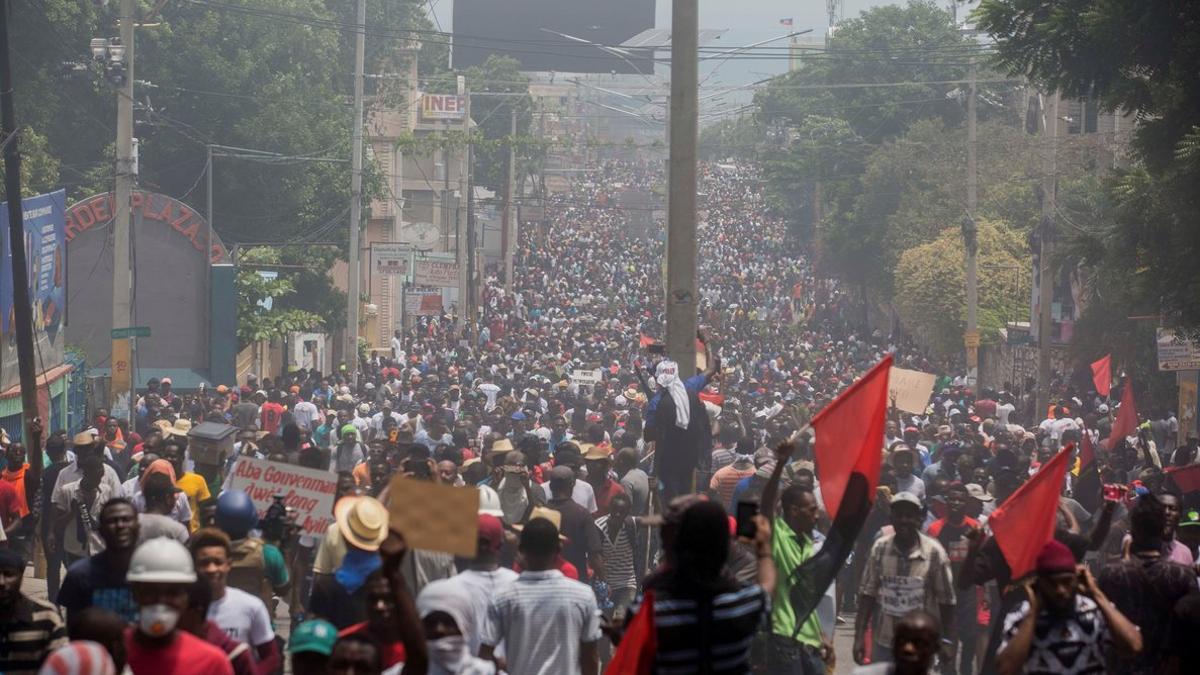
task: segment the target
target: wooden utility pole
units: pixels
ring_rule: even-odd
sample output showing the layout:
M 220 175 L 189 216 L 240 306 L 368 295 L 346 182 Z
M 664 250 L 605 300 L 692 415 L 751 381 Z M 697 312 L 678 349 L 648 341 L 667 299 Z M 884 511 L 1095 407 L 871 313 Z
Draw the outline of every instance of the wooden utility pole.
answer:
M 347 322 L 343 358 L 349 376 L 358 371 L 358 344 L 360 289 L 361 283 L 361 258 L 360 231 L 361 227 L 364 106 L 363 86 L 365 53 L 365 19 L 366 15 L 365 0 L 357 0 L 357 12 L 355 28 L 355 67 L 353 88 L 354 96 L 350 223 L 348 261 Z
M 1042 199 L 1042 212 L 1039 259 L 1039 304 L 1038 331 L 1039 351 L 1035 417 L 1045 414 L 1049 406 L 1051 365 L 1050 361 L 1052 325 L 1051 307 L 1053 300 L 1053 284 L 1051 258 L 1053 245 L 1056 204 L 1056 155 L 1059 97 L 1056 91 L 1048 96 L 1049 101 L 1044 114 L 1044 131 Z
M 14 86 L 9 58 L 8 15 L 10 8 L 7 1 L 0 5 L 0 100 L 0 111 L 5 175 L 6 205 L 9 218 L 9 245 L 11 253 L 11 271 L 13 294 L 13 315 L 16 338 L 23 419 L 23 439 L 29 451 L 30 469 L 37 483 L 42 468 L 41 442 L 31 430 L 31 424 L 38 416 L 32 307 L 30 299 L 21 188 L 21 160 L 18 148 L 18 131 L 15 118 Z
M 977 207 L 977 93 L 976 89 L 977 67 L 973 62 L 970 68 L 970 80 L 967 102 L 967 137 L 966 216 L 963 233 L 964 238 L 966 278 L 967 323 L 964 341 L 966 356 L 968 385 L 974 387 L 978 384 L 978 349 L 980 345 L 980 334 L 978 328 L 977 228 L 975 218 Z

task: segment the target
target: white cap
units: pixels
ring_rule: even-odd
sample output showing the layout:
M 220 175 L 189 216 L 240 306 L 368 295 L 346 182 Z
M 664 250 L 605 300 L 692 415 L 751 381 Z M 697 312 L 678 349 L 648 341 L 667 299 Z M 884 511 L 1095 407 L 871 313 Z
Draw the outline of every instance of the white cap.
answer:
M 154 583 L 193 583 L 197 579 L 192 558 L 186 547 L 176 540 L 164 537 L 157 537 L 142 543 L 135 551 L 131 559 L 126 579 L 129 582 Z
M 499 494 L 491 487 L 484 485 L 477 487 L 480 493 L 479 500 L 478 513 L 482 514 L 491 515 L 503 519 L 505 516 L 501 506 Z
M 904 491 L 898 493 L 892 497 L 890 504 L 893 506 L 899 503 L 907 503 L 915 506 L 919 509 L 923 508 L 923 505 L 920 499 L 914 494 L 910 492 Z

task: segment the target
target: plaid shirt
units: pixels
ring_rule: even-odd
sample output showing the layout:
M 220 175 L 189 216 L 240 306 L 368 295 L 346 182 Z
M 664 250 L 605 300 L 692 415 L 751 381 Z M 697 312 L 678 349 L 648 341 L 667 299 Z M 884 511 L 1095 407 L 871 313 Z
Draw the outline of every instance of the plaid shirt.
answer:
M 918 541 L 911 551 L 904 553 L 895 547 L 893 534 L 881 537 L 874 543 L 868 558 L 861 584 L 861 594 L 875 598 L 877 604 L 874 638 L 876 644 L 891 647 L 894 625 L 900 617 L 915 609 L 924 609 L 938 617 L 941 605 L 955 605 L 955 594 L 949 557 L 937 539 L 918 533 Z

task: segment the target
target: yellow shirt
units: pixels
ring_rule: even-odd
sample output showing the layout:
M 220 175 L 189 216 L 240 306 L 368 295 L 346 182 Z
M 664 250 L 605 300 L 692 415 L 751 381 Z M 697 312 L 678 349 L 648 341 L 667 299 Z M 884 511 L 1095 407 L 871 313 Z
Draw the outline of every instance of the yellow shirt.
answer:
M 207 482 L 202 476 L 193 472 L 186 472 L 176 480 L 176 486 L 187 495 L 191 511 L 190 531 L 195 532 L 200 527 L 199 503 L 211 497 Z

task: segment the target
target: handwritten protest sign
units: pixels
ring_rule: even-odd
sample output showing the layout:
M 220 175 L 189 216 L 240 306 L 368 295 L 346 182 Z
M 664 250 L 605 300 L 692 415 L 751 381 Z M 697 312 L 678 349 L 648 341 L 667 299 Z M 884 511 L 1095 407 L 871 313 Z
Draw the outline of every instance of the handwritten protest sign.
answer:
M 892 367 L 889 378 L 889 398 L 894 401 L 893 406 L 902 411 L 915 414 L 924 414 L 927 407 L 935 384 L 936 375 L 918 371 Z
M 409 548 L 449 553 L 468 558 L 475 557 L 478 534 L 478 515 L 479 491 L 472 487 L 455 487 L 415 480 L 397 474 L 392 480 L 388 490 L 387 503 L 391 526 L 399 530 Z
M 261 518 L 277 494 L 285 495 L 284 504 L 297 512 L 297 523 L 307 535 L 323 535 L 333 520 L 332 510 L 336 486 L 336 476 L 328 472 L 245 457 L 239 457 L 230 476 L 229 488 L 245 491 L 253 501 Z

